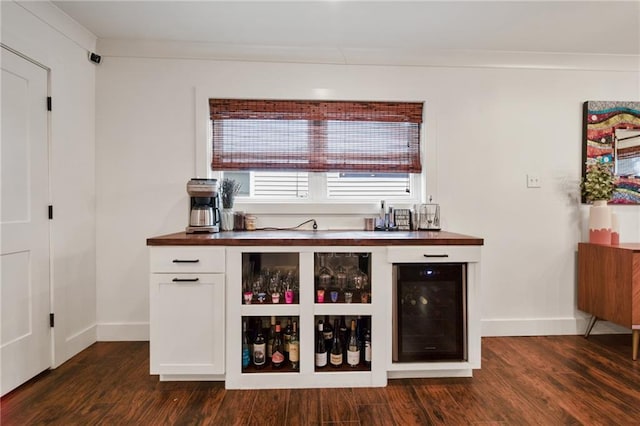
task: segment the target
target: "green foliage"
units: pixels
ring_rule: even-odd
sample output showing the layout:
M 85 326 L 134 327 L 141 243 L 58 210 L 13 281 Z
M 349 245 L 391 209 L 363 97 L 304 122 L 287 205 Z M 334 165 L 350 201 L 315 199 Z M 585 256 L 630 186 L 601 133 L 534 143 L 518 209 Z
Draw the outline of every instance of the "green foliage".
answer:
M 609 201 L 612 197 L 615 186 L 615 177 L 613 173 L 612 167 L 609 163 L 605 163 L 600 161 L 596 161 L 587 165 L 586 175 L 581 182 L 581 187 L 582 193 L 588 202 L 592 202 L 596 200 L 605 200 Z

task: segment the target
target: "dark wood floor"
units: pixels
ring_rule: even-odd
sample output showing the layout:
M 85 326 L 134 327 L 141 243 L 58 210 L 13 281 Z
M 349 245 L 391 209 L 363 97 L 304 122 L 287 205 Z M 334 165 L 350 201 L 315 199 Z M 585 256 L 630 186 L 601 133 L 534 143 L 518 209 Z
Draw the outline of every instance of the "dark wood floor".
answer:
M 158 377 L 149 375 L 148 342 L 96 343 L 57 369 L 42 374 L 0 399 L 1 425 L 129 425 L 194 424 L 229 425 L 233 424 L 282 425 L 333 423 L 372 425 L 488 424 L 533 425 L 640 425 L 640 361 L 631 361 L 631 337 L 627 335 L 594 335 L 587 340 L 579 336 L 484 338 L 482 342 L 482 369 L 476 371 L 473 378 L 391 380 L 386 388 L 364 388 L 297 390 L 226 391 L 220 382 L 159 382 Z

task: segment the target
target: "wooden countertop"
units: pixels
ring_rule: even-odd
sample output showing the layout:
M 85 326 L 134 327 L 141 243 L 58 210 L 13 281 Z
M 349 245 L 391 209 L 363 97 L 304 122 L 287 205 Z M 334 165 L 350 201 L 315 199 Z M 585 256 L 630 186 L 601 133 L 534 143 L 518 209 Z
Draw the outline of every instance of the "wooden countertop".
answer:
M 308 230 L 300 230 L 292 231 L 278 230 L 276 231 L 237 231 L 214 233 L 203 233 L 189 234 L 181 232 L 155 237 L 147 239 L 147 246 L 272 246 L 286 245 L 307 246 L 371 246 L 404 245 L 484 245 L 484 239 L 445 231 L 388 231 L 334 230 L 329 231 L 325 230 L 312 231 Z

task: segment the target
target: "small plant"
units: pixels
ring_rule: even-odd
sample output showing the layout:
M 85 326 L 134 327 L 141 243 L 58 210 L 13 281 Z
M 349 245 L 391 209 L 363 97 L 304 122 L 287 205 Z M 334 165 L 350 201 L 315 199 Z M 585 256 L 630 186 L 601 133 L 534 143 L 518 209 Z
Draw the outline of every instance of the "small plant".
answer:
M 598 200 L 604 200 L 609 201 L 612 197 L 615 187 L 615 177 L 611 165 L 598 160 L 596 162 L 588 164 L 587 167 L 585 176 L 581 182 L 581 186 L 582 194 L 585 198 L 587 202 L 592 202 Z
M 227 178 L 223 178 L 221 188 L 223 208 L 233 208 L 235 197 L 239 191 L 242 185 L 233 179 Z

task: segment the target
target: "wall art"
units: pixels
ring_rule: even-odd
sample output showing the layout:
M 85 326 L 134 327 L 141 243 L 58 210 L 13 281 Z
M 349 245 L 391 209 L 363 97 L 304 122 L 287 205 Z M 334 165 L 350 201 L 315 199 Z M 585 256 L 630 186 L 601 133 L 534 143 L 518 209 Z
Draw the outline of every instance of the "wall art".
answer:
M 640 204 L 640 102 L 606 101 L 588 101 L 584 103 L 583 153 L 582 176 L 585 177 L 587 165 L 594 162 L 602 162 L 610 165 L 616 177 L 616 187 L 610 204 Z

